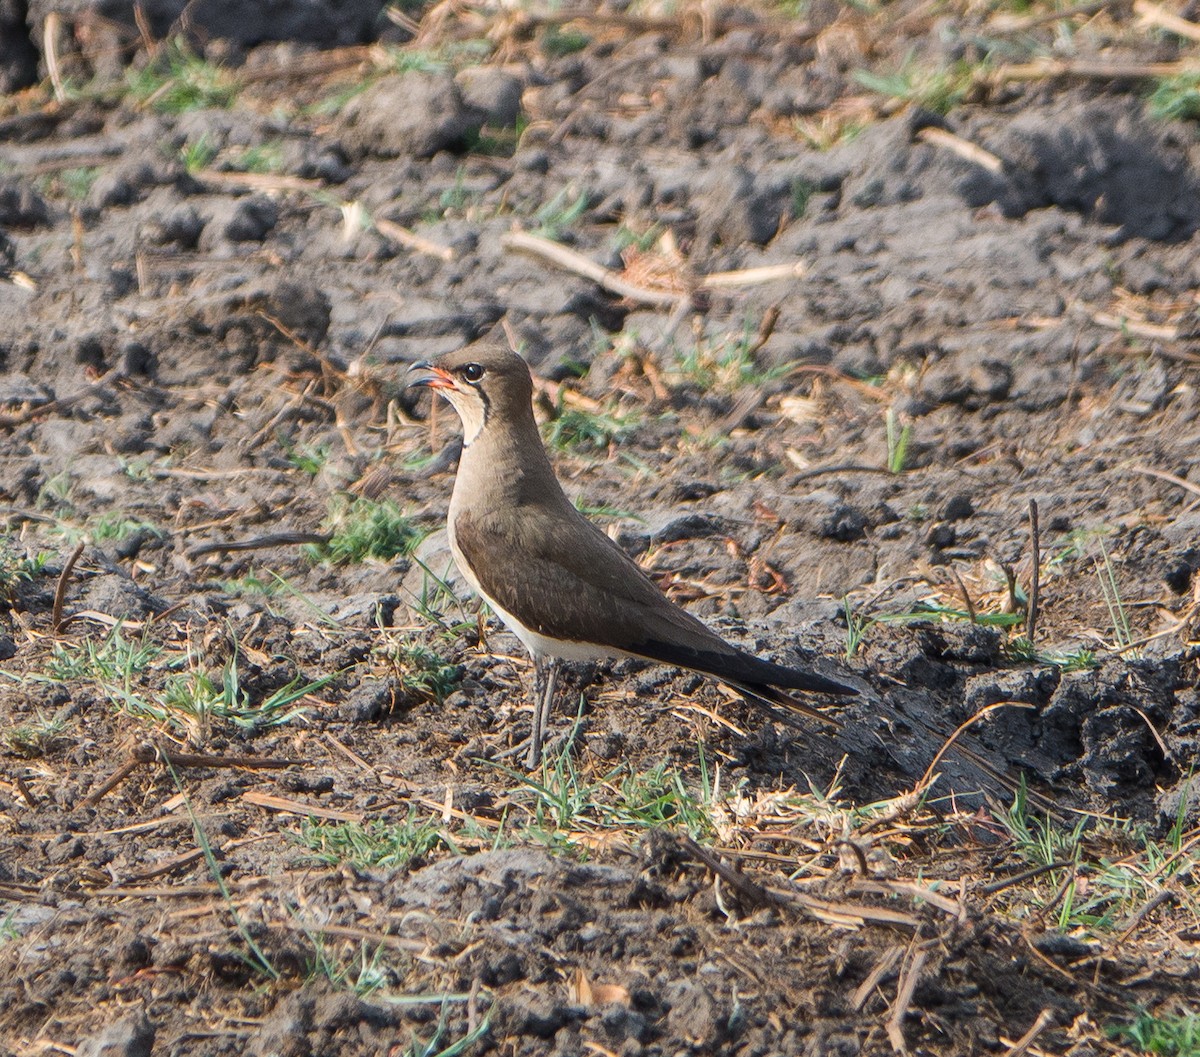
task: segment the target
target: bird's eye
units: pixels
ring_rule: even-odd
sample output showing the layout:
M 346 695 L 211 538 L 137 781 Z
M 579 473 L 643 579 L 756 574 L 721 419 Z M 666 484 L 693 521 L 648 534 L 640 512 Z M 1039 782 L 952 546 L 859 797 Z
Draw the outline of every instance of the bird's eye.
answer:
M 461 375 L 466 381 L 471 383 L 479 381 L 484 375 L 484 369 L 479 363 L 468 363 L 461 370 Z

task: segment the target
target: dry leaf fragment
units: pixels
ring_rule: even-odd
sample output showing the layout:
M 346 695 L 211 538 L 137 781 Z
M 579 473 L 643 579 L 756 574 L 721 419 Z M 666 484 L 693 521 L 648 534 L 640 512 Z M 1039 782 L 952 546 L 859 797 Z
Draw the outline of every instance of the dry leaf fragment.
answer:
M 586 1007 L 592 1007 L 613 1004 L 628 1006 L 631 1000 L 630 992 L 620 984 L 591 983 L 582 967 L 576 967 L 568 984 L 568 995 L 572 1003 Z

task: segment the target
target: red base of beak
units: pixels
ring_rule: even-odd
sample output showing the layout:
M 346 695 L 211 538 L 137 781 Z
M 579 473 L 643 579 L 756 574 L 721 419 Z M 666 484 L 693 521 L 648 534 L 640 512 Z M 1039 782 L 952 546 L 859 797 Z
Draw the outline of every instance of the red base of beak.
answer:
M 448 372 L 424 362 L 414 363 L 409 372 L 422 371 L 427 372 L 413 378 L 407 383 L 407 387 L 424 387 L 432 389 L 448 389 L 457 387 L 455 380 Z

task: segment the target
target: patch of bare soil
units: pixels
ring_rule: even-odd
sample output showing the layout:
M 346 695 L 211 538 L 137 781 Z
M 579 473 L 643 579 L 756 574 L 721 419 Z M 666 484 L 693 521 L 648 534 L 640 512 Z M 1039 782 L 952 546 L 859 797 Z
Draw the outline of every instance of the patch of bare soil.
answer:
M 1092 4 L 1064 17 L 899 2 L 877 12 L 815 3 L 804 18 L 736 7 L 683 13 L 490 14 L 441 4 L 388 30 L 403 47 L 182 46 L 109 22 L 129 71 L 68 20 L 50 85 L 4 99 L 0 128 L 0 510 L 5 520 L 0 695 L 0 1051 L 18 1054 L 525 1054 L 1112 1053 L 1137 1009 L 1184 1013 L 1200 967 L 1192 867 L 1200 834 L 1192 776 L 1200 727 L 1200 472 L 1196 341 L 1200 159 L 1194 125 L 1151 117 L 1146 78 L 1173 71 L 1195 45 Z M 681 603 L 759 653 L 860 678 L 876 696 L 837 710 L 841 731 L 779 729 L 703 680 L 629 661 L 572 672 L 543 773 L 518 769 L 530 722 L 527 660 L 456 579 L 442 531 L 457 451 L 454 416 L 402 387 L 407 364 L 479 339 L 512 343 L 532 364 L 548 443 L 566 486 Z

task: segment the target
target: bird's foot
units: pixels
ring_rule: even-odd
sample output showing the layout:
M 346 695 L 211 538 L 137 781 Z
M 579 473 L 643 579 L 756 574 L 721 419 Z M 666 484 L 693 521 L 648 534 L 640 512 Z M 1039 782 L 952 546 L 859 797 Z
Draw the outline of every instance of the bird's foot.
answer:
M 524 754 L 527 770 L 532 771 L 538 770 L 546 759 L 556 759 L 573 750 L 580 728 L 580 724 L 573 724 L 567 730 L 553 737 L 545 738 L 535 753 L 535 749 L 532 738 L 526 738 L 494 754 L 491 759 L 498 761 L 511 759 Z

